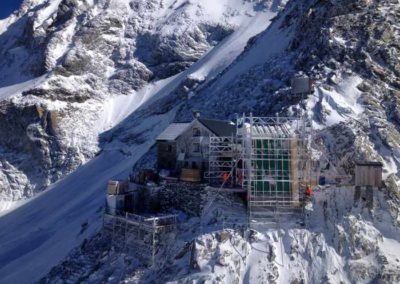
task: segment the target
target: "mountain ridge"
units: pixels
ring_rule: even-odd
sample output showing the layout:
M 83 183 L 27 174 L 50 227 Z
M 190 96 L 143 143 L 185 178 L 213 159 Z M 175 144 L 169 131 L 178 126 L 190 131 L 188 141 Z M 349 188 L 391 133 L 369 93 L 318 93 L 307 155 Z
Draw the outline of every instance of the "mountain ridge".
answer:
M 134 164 L 154 162 L 153 140 L 172 121 L 188 121 L 192 109 L 197 109 L 206 117 L 230 119 L 237 113 L 252 112 L 256 115 L 308 115 L 312 120 L 315 131 L 316 152 L 323 152 L 343 174 L 352 174 L 353 161 L 358 158 L 379 160 L 384 163 L 384 176 L 387 186 L 380 211 L 385 217 L 382 227 L 377 224 L 380 218 L 351 208 L 344 219 L 335 217 L 336 203 L 329 207 L 329 219 L 315 223 L 316 231 L 287 229 L 284 250 L 291 250 L 295 240 L 307 243 L 308 236 L 318 244 L 318 255 L 308 245 L 297 247 L 301 256 L 294 265 L 304 265 L 302 257 L 322 255 L 327 251 L 344 266 L 339 274 L 342 280 L 351 282 L 358 275 L 364 275 L 365 283 L 377 278 L 385 267 L 377 260 L 390 253 L 378 251 L 387 245 L 387 240 L 379 237 L 383 230 L 395 230 L 400 223 L 398 166 L 400 160 L 398 67 L 399 62 L 398 27 L 399 8 L 398 1 L 315 1 L 290 0 L 269 24 L 280 2 L 237 0 L 233 10 L 224 6 L 222 20 L 204 32 L 196 24 L 190 37 L 160 38 L 160 42 L 197 43 L 191 40 L 198 36 L 200 51 L 191 59 L 179 47 L 174 56 L 180 56 L 179 64 L 162 57 L 160 66 L 170 65 L 169 77 L 156 81 L 147 80 L 160 70 L 147 65 L 153 50 L 144 48 L 146 63 L 130 58 L 132 50 L 125 46 L 130 37 L 120 41 L 111 34 L 120 31 L 120 26 L 109 18 L 112 9 L 102 15 L 101 10 L 111 2 L 116 10 L 128 8 L 122 1 L 103 1 L 92 11 L 97 15 L 91 25 L 81 27 L 88 32 L 78 36 L 76 42 L 87 46 L 98 53 L 87 62 L 89 51 L 70 49 L 53 73 L 35 86 L 0 101 L 0 130 L 8 134 L 0 140 L 1 161 L 0 182 L 3 188 L 15 188 L 11 191 L 1 191 L 8 202 L 15 193 L 15 200 L 35 194 L 42 185 L 47 190 L 1 217 L 0 225 L 9 228 L 12 232 L 0 237 L 5 246 L 0 251 L 0 259 L 5 266 L 0 271 L 5 281 L 27 282 L 24 274 L 16 273 L 16 267 L 24 267 L 27 262 L 34 263 L 28 272 L 36 279 L 40 278 L 86 239 L 90 240 L 101 228 L 101 207 L 104 197 L 104 186 L 109 178 L 126 177 Z M 290 78 L 303 71 L 315 81 L 315 92 L 306 98 L 290 95 Z M 46 14 L 44 1 L 26 1 L 20 13 L 24 15 L 28 9 L 37 9 L 38 33 L 43 23 L 57 19 L 38 17 Z M 41 167 L 45 166 L 45 174 L 32 173 L 31 169 L 21 171 L 23 160 L 28 161 L 27 167 L 32 167 L 30 152 L 21 149 L 33 149 Z M 175 1 L 176 7 L 197 12 L 207 1 Z M 215 260 L 207 257 L 198 260 L 206 263 L 198 274 L 180 275 L 186 279 L 200 279 Z M 212 239 L 213 247 L 210 252 L 200 244 L 197 250 L 212 254 L 222 245 L 214 235 L 199 235 L 200 240 Z M 137 6 L 144 14 L 154 12 L 154 6 L 173 1 L 146 1 Z M 338 243 L 331 244 L 329 238 L 333 235 L 343 237 L 341 245 L 348 244 L 353 253 L 340 251 Z M 259 235 L 269 245 L 280 251 L 272 240 L 279 234 L 278 230 Z M 309 279 L 328 281 L 330 276 L 322 275 L 325 265 L 313 267 L 317 271 Z M 123 75 L 112 77 L 124 53 L 130 68 L 122 67 Z M 78 1 L 62 1 L 60 14 L 73 10 Z M 274 264 L 266 263 L 273 278 L 269 279 L 283 282 L 285 278 L 274 278 Z M 374 265 L 373 271 L 366 271 L 363 262 L 370 258 Z M 14 136 L 13 129 L 9 129 L 9 120 L 24 133 Z M 18 249 L 29 238 L 36 239 L 38 243 Z M 396 249 L 399 243 L 390 233 L 386 236 Z M 208 42 L 205 33 L 217 36 L 217 42 Z M 330 196 L 323 193 L 321 199 L 341 199 L 341 195 Z M 178 25 L 181 19 L 189 20 L 186 14 L 176 14 Z M 217 24 L 225 26 L 226 36 L 220 39 L 221 29 Z M 106 47 L 121 46 L 116 55 Z M 80 234 L 81 226 L 86 221 L 89 229 Z M 169 275 L 160 275 L 171 281 L 180 281 Z M 129 89 L 136 96 L 120 95 Z M 338 222 L 338 227 L 329 226 L 331 220 Z M 36 179 L 39 188 L 29 187 Z M 101 29 L 102 20 L 110 34 Z M 320 229 L 326 220 L 327 232 Z M 14 260 L 5 261 L 11 252 Z M 12 148 L 25 140 L 18 150 Z M 144 35 L 147 31 L 147 23 L 143 23 Z M 370 240 L 374 235 L 378 240 L 376 244 Z M 355 231 L 348 235 L 343 228 Z M 349 264 L 354 264 L 354 271 L 349 270 Z M 104 83 L 118 80 L 116 85 Z M 92 62 L 101 65 L 97 70 Z M 364 226 L 368 234 L 363 238 Z M 236 20 L 242 23 L 234 28 Z M 91 0 L 84 5 L 94 5 Z

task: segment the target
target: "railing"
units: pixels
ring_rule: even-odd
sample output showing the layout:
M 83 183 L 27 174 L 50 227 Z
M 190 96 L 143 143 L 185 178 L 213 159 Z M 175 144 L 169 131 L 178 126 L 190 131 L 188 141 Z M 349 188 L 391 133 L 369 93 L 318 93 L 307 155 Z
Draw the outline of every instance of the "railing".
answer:
M 171 215 L 152 217 L 146 217 L 126 212 L 125 213 L 125 218 L 130 221 L 136 222 L 145 225 L 153 227 L 158 227 L 163 226 L 172 225 L 177 223 L 177 215 Z

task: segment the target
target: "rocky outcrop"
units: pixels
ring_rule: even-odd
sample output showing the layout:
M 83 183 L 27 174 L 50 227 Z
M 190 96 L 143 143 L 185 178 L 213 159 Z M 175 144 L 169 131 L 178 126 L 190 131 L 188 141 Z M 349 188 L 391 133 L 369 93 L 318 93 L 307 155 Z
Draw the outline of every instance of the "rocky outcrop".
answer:
M 25 81 L 32 78 L 46 74 L 39 82 L 22 92 L 22 96 L 5 101 L 0 101 L 1 116 L 0 127 L 4 134 L 0 139 L 1 151 L 8 154 L 1 159 L 17 168 L 20 177 L 29 177 L 21 186 L 11 180 L 4 167 L 0 171 L 4 171 L 1 186 L 10 190 L 30 188 L 28 196 L 33 192 L 44 188 L 95 155 L 98 150 L 98 133 L 94 133 L 97 121 L 102 118 L 99 110 L 107 108 L 103 102 L 117 95 L 132 95 L 151 81 L 170 77 L 186 69 L 232 32 L 235 27 L 229 20 L 231 16 L 222 14 L 220 19 L 212 19 L 206 7 L 189 3 L 178 7 L 174 4 L 167 7 L 164 0 L 137 1 L 111 1 L 90 3 L 72 0 L 51 1 L 40 4 L 27 0 L 18 12 L 8 19 L 8 26 L 0 35 L 0 88 Z M 18 161 L 21 154 L 32 158 L 32 166 L 22 166 Z M 83 132 L 75 136 L 76 131 Z
M 188 102 L 189 108 L 198 109 L 206 116 L 212 116 L 214 108 L 218 108 L 218 116 L 225 118 L 234 113 L 251 112 L 255 115 L 266 116 L 278 114 L 283 116 L 308 114 L 319 128 L 330 127 L 335 132 L 333 124 L 344 124 L 351 125 L 350 136 L 356 135 L 356 139 L 343 149 L 350 158 L 378 159 L 387 164 L 388 169 L 400 166 L 399 142 L 398 95 L 399 37 L 396 23 L 400 16 L 398 1 L 289 1 L 286 7 L 274 20 L 272 25 L 264 32 L 251 40 L 243 54 L 213 83 L 195 92 L 196 96 Z M 316 90 L 311 96 L 296 96 L 287 91 L 290 84 L 290 78 L 297 73 L 304 73 L 314 79 Z M 244 61 L 252 61 L 253 51 L 260 46 L 267 46 L 270 40 L 273 47 L 276 41 L 281 41 L 281 51 L 270 55 L 265 50 L 265 59 L 260 54 L 260 62 L 246 70 Z M 236 68 L 245 70 L 233 76 Z M 181 114 L 182 118 L 187 117 L 185 110 Z M 337 153 L 333 148 L 327 147 L 333 150 L 332 157 Z
M 62 133 L 62 129 L 60 129 L 59 122 L 65 114 L 54 110 L 50 110 L 41 105 L 17 105 L 10 102 L 0 106 L 0 130 L 3 135 L 0 141 L 0 149 L 2 156 L 1 170 L 3 174 L 2 179 L 3 185 L 0 191 L 0 197 L 7 199 L 8 191 L 16 192 L 12 195 L 12 199 L 31 196 L 35 190 L 40 189 L 47 185 L 54 182 L 80 164 L 81 160 L 77 158 L 70 157 L 72 149 L 68 147 L 61 141 Z M 15 189 L 22 188 L 20 193 Z

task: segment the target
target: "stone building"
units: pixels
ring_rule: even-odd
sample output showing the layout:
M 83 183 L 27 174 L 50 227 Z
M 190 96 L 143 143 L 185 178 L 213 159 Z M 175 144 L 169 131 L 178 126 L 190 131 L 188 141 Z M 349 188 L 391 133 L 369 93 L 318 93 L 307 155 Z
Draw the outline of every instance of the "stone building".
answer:
M 209 147 L 210 137 L 219 137 L 232 136 L 236 134 L 236 126 L 233 122 L 229 121 L 209 119 L 202 118 L 197 114 L 192 121 L 187 123 L 172 123 L 156 138 L 157 148 L 158 169 L 166 169 L 178 173 L 183 169 L 198 169 L 203 171 L 208 169 L 209 155 Z

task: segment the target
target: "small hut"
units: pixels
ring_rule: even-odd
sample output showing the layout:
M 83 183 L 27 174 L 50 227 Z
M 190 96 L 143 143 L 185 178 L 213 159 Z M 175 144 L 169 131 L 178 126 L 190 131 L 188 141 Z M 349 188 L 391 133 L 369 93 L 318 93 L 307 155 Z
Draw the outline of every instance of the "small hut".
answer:
M 355 165 L 355 186 L 364 186 L 381 187 L 382 185 L 382 173 L 383 165 L 381 162 L 373 161 L 357 161 Z
M 291 93 L 296 95 L 297 94 L 309 94 L 313 92 L 313 88 L 311 79 L 307 76 L 303 75 L 299 75 L 294 77 L 291 79 Z

